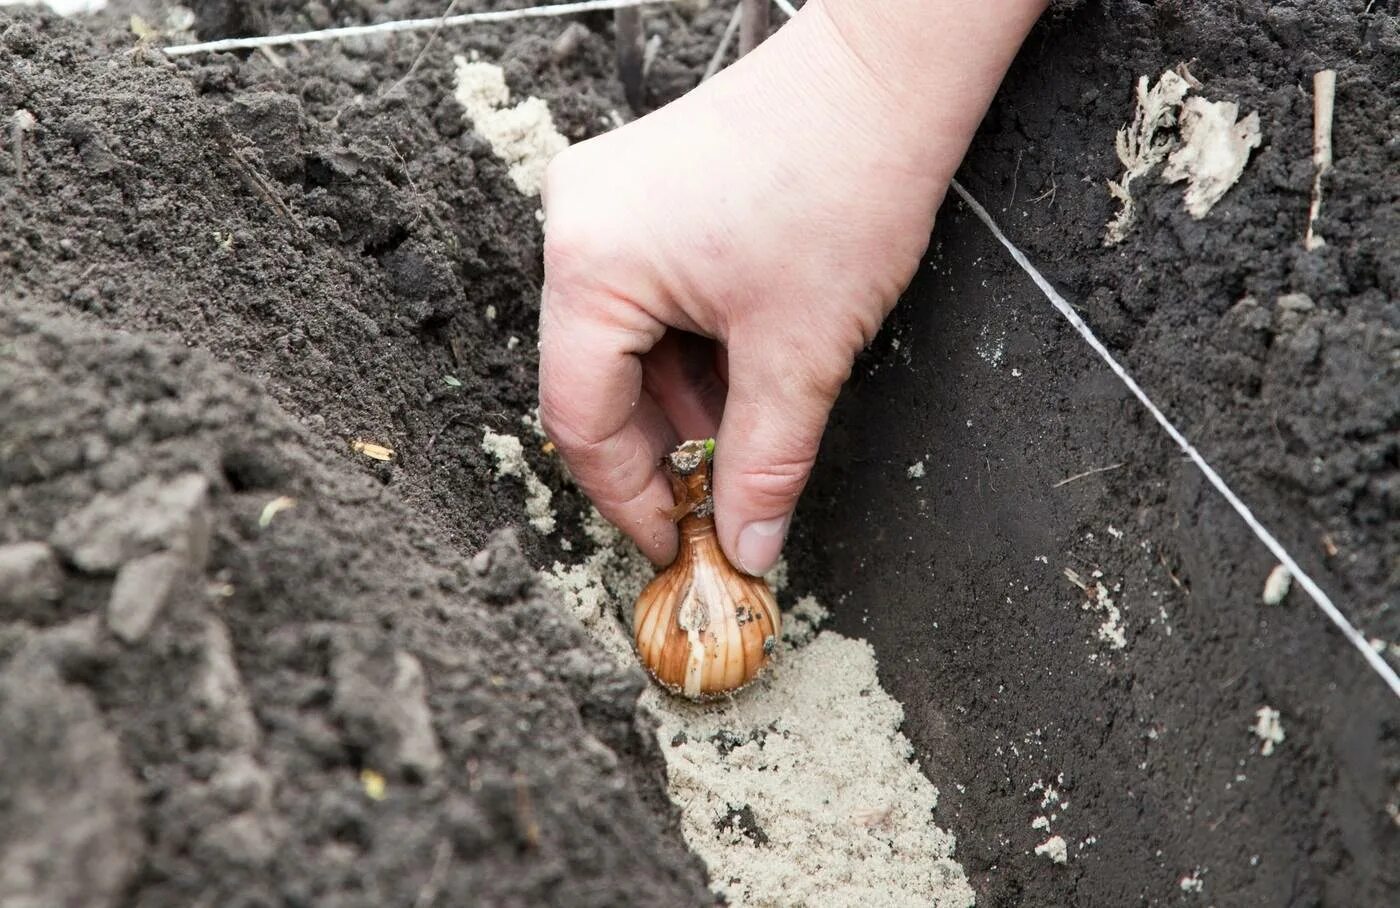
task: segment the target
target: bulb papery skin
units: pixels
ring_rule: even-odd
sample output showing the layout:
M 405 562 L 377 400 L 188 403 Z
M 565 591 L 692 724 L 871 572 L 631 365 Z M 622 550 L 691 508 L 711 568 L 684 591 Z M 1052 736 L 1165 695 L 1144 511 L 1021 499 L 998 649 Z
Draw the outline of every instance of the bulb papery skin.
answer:
M 696 700 L 710 699 L 735 692 L 755 679 L 773 654 L 780 627 L 780 615 L 774 595 L 765 580 L 741 572 L 728 562 L 715 535 L 713 518 L 702 505 L 699 516 L 693 510 L 680 519 L 680 547 L 677 559 L 650 582 L 637 599 L 633 619 L 634 635 L 639 657 L 653 677 L 672 693 Z M 698 504 L 708 497 L 708 462 L 696 474 L 673 483 L 679 504 Z

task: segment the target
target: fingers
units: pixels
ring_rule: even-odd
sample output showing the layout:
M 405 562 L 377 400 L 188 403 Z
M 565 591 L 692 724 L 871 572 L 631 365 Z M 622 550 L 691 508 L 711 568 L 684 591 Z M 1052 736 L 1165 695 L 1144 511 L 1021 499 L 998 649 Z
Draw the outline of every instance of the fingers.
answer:
M 657 402 L 643 390 L 642 356 L 662 336 L 662 327 L 625 305 L 590 304 L 552 292 L 547 285 L 542 298 L 540 357 L 540 412 L 544 430 L 557 447 L 575 479 L 603 516 L 628 534 L 654 563 L 666 564 L 675 558 L 677 539 L 675 527 L 661 512 L 674 504 L 669 487 L 658 467 L 659 458 L 676 444 L 675 434 Z
M 781 340 L 770 335 L 757 342 L 734 342 L 729 351 L 729 394 L 716 446 L 714 488 L 718 534 L 725 553 L 736 566 L 750 574 L 765 574 L 777 562 L 795 506 L 811 471 L 831 407 L 850 369 L 850 355 L 817 356 L 823 345 Z
M 652 350 L 643 357 L 645 391 L 658 403 L 680 440 L 711 438 L 717 432 L 724 409 L 727 386 L 716 371 L 716 343 L 688 332 L 668 331 Z

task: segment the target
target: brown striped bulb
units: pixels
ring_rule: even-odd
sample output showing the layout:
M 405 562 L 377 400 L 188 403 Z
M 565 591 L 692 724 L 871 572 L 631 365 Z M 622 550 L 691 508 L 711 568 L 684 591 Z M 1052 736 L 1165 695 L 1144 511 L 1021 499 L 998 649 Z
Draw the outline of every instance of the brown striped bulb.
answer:
M 753 680 L 768 662 L 774 650 L 781 623 L 776 600 L 766 581 L 735 569 L 726 558 L 716 537 L 710 484 L 712 441 L 685 442 L 663 461 L 677 501 L 671 516 L 678 521 L 680 537 L 678 557 L 649 583 L 636 601 L 633 624 L 635 640 L 641 661 L 656 680 L 673 693 L 692 699 L 708 699 L 737 691 Z

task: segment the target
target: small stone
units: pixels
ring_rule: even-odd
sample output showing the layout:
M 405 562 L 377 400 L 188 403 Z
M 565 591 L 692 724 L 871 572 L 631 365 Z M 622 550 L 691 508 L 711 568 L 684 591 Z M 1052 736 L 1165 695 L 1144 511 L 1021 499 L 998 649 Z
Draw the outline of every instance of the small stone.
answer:
M 224 758 L 210 785 L 212 794 L 224 807 L 233 812 L 269 808 L 274 781 L 250 754 L 237 753 Z
M 259 737 L 258 725 L 251 709 L 249 698 L 238 671 L 228 630 L 218 618 L 208 618 L 205 625 L 203 660 L 190 686 L 195 708 L 188 720 L 195 736 L 221 747 L 234 750 L 251 750 L 257 745 Z
M 499 604 L 516 601 L 525 597 L 535 581 L 535 573 L 519 547 L 518 537 L 513 529 L 507 528 L 494 532 L 485 548 L 470 559 L 469 567 L 472 577 L 468 587 L 472 593 L 488 602 Z
M 335 681 L 333 709 L 349 743 L 366 751 L 368 763 L 422 779 L 440 769 L 442 757 L 427 701 L 427 685 L 422 666 L 416 658 L 406 652 L 394 651 L 391 655 L 382 649 L 368 653 L 347 647 L 332 660 L 332 674 Z
M 1304 323 L 1316 307 L 1310 297 L 1302 293 L 1292 293 L 1279 296 L 1275 301 L 1275 318 L 1279 331 L 1285 333 L 1295 331 Z
M 410 654 L 400 651 L 395 654 L 395 676 L 391 692 L 402 708 L 399 719 L 402 736 L 398 757 L 400 767 L 423 776 L 433 773 L 441 767 L 442 757 L 432 723 L 431 713 L 427 704 L 425 676 L 420 662 Z
M 1291 293 L 1279 296 L 1276 300 L 1276 306 L 1283 311 L 1309 312 L 1315 309 L 1315 304 L 1308 295 L 1301 293 Z
M 128 644 L 136 642 L 144 637 L 168 602 L 181 576 L 183 565 L 181 557 L 164 551 L 142 557 L 127 563 L 119 571 L 108 603 L 107 624 L 113 634 Z
M 54 550 L 42 542 L 23 542 L 0 547 L 0 607 L 22 607 L 57 601 L 62 595 L 63 573 Z
M 277 843 L 263 820 L 255 814 L 243 814 L 205 830 L 201 837 L 196 850 L 199 855 L 212 864 L 227 863 L 246 868 L 260 868 L 266 865 L 276 856 Z
M 64 518 L 55 529 L 50 543 L 77 567 L 88 573 L 113 573 L 126 561 L 154 552 L 164 550 L 182 553 L 193 570 L 201 570 L 207 558 L 211 525 L 207 496 L 208 481 L 198 473 L 187 473 L 167 482 L 150 476 L 118 495 L 99 494 L 86 507 Z

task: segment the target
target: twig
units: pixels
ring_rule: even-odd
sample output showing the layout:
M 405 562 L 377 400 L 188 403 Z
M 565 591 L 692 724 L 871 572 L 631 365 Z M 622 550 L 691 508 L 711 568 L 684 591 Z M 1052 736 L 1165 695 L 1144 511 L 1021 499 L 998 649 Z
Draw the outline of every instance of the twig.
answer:
M 536 818 L 536 813 L 530 793 L 527 779 L 523 773 L 515 773 L 516 797 L 516 815 L 517 827 L 525 845 L 529 848 L 539 847 L 542 839 L 541 830 Z
M 31 112 L 26 109 L 17 109 L 11 117 L 11 141 L 13 152 L 17 183 L 23 185 L 25 181 L 25 164 L 23 147 L 26 134 L 33 130 L 37 124 L 37 120 Z
M 431 454 L 439 437 L 451 427 L 462 422 L 470 415 L 464 411 L 450 416 L 430 437 L 424 449 L 425 454 Z
M 1190 595 L 1190 592 L 1184 585 L 1168 564 L 1163 554 L 1159 550 L 1157 553 L 1159 562 L 1173 584 L 1186 595 Z
M 1024 147 L 1018 150 L 1018 151 L 1013 171 L 1010 198 L 1007 208 L 1014 207 L 1018 184 L 1019 169 L 1021 165 L 1024 152 Z
M 770 23 L 770 0 L 740 0 L 740 7 L 742 11 L 739 41 L 739 56 L 744 56 L 760 44 L 768 35 Z
M 437 898 L 442 884 L 442 876 L 446 870 L 451 856 L 452 850 L 450 843 L 444 839 L 439 842 L 435 851 L 435 859 L 428 878 L 420 889 L 414 904 L 414 908 L 429 908 Z
M 644 59 L 645 51 L 640 8 L 634 6 L 616 9 L 614 20 L 618 74 L 628 103 L 634 111 L 640 110 L 643 102 Z
M 1081 479 L 1094 475 L 1118 469 L 1124 466 L 1126 462 L 1119 462 L 1119 463 L 1092 469 L 1070 476 L 1053 484 L 1051 488 L 1057 488 Z
M 448 19 L 457 5 L 458 0 L 451 0 L 441 16 L 438 20 L 438 24 L 418 52 L 409 68 L 402 77 L 391 86 L 387 92 L 383 92 L 382 96 L 387 97 L 392 95 L 413 76 L 427 52 L 439 36 Z
M 1322 181 L 1332 168 L 1332 131 L 1336 78 L 1336 70 L 1326 69 L 1314 74 L 1313 151 L 1313 161 L 1315 168 L 1308 222 L 1304 240 L 1305 249 L 1312 251 L 1325 245 L 1325 241 L 1315 230 L 1315 223 L 1320 214 L 1322 195 Z
M 391 21 L 369 25 L 349 26 L 298 33 L 225 39 L 192 44 L 167 46 L 161 50 L 170 57 L 205 52 L 219 52 L 298 43 L 329 41 L 345 38 L 406 31 L 421 31 L 440 27 L 451 28 L 474 24 L 508 21 L 525 18 L 555 17 L 598 11 L 678 2 L 676 0 L 579 0 L 572 2 L 509 10 L 487 11 L 450 16 Z
M 647 80 L 652 67 L 659 54 L 662 43 L 662 35 L 658 33 L 654 35 L 646 42 L 643 55 L 642 73 L 643 83 Z
M 282 70 L 287 70 L 287 63 L 270 47 L 264 46 L 257 49 L 261 54 L 266 57 L 273 66 Z
M 556 39 L 551 47 L 551 57 L 556 64 L 562 63 L 576 53 L 583 40 L 589 36 L 589 29 L 580 22 L 572 22 L 564 29 Z
M 283 200 L 279 197 L 272 187 L 249 163 L 243 156 L 240 150 L 229 148 L 229 155 L 244 178 L 251 184 L 254 191 L 278 213 L 300 231 L 302 226 Z
M 702 82 L 714 76 L 722 65 L 731 44 L 738 30 L 743 11 L 743 5 L 736 3 L 734 10 L 725 28 L 718 46 L 701 78 Z
M 1048 200 L 1049 204 L 1053 207 L 1057 192 L 1057 184 L 1052 173 L 1051 178 L 1051 188 L 1030 200 L 1033 204 Z

